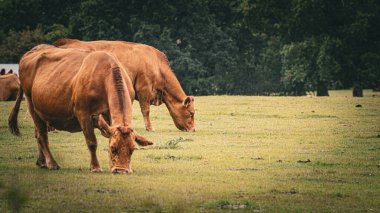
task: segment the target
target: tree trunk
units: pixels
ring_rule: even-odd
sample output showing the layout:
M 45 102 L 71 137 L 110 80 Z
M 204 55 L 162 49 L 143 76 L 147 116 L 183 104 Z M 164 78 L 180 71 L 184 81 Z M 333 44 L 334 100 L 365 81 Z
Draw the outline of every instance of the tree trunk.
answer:
M 359 86 L 355 86 L 353 89 L 353 97 L 363 97 L 363 91 L 362 87 Z
M 324 82 L 320 82 L 317 87 L 317 96 L 329 96 L 328 89 L 325 83 Z

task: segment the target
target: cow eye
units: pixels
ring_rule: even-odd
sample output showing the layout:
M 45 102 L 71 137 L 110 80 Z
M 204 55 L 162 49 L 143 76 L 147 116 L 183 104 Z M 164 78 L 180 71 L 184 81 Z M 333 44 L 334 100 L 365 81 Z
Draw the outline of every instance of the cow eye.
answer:
M 115 155 L 117 154 L 117 150 L 116 147 L 111 147 L 111 152 L 114 156 Z

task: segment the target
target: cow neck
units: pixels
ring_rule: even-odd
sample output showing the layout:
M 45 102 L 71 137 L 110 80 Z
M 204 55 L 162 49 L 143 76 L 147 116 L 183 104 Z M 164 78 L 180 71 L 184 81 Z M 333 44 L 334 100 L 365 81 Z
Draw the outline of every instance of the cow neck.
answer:
M 183 102 L 187 96 L 186 95 L 181 86 L 179 82 L 175 76 L 172 70 L 170 69 L 171 70 L 167 70 L 165 77 L 165 85 L 163 93 L 164 95 L 163 97 L 164 101 L 166 104 L 170 104 L 174 102 Z
M 127 126 L 131 125 L 132 121 L 132 105 L 128 89 L 122 76 L 119 67 L 115 67 L 117 68 L 112 68 L 111 76 L 109 76 L 107 84 L 107 97 L 109 106 L 111 123 L 112 126 Z

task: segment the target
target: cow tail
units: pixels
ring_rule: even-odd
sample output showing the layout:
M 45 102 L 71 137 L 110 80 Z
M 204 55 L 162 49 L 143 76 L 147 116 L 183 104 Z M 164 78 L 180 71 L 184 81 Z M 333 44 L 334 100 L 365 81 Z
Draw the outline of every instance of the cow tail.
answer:
M 23 91 L 21 86 L 20 84 L 19 90 L 15 104 L 8 119 L 8 126 L 9 130 L 12 134 L 16 136 L 20 136 L 21 135 L 18 127 L 18 115 L 22 99 L 23 99 Z

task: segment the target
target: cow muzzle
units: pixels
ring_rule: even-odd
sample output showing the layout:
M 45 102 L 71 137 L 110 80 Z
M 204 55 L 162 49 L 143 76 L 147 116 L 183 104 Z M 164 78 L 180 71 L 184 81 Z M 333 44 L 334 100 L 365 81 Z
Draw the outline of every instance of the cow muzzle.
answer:
M 184 129 L 186 128 L 182 129 L 182 131 L 189 132 L 195 132 L 196 130 L 196 128 L 194 127 L 190 129 Z
M 112 174 L 129 174 L 133 173 L 133 170 L 128 168 L 119 168 L 115 167 L 111 169 Z

